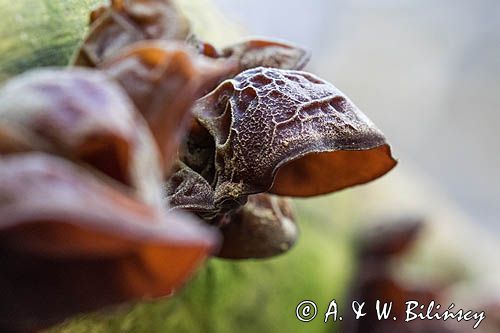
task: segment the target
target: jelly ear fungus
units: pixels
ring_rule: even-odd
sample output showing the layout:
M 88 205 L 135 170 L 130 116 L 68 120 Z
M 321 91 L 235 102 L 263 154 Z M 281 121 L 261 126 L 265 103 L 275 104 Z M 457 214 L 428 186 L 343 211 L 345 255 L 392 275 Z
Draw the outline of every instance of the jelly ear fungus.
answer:
M 185 40 L 189 35 L 190 28 L 187 20 L 176 8 L 172 1 L 166 0 L 112 0 L 110 6 L 102 6 L 93 11 L 90 17 L 91 24 L 88 33 L 74 57 L 72 63 L 77 66 L 95 67 L 126 46 L 142 40 Z
M 178 288 L 200 263 L 216 249 L 217 233 L 204 228 L 188 217 L 164 213 L 159 209 L 135 200 L 81 167 L 72 164 L 60 158 L 40 153 L 8 155 L 0 160 L 0 175 L 1 195 L 0 212 L 2 219 L 0 226 L 0 256 L 2 263 L 0 294 L 4 305 L 0 309 L 0 327 L 26 331 L 46 327 L 78 313 L 92 311 L 122 302 L 169 295 L 173 291 Z
M 246 70 L 258 67 L 266 67 L 283 69 L 300 70 L 306 66 L 310 59 L 311 55 L 310 51 L 300 46 L 292 44 L 288 42 L 262 38 L 256 38 L 245 40 L 241 42 L 223 47 L 219 49 L 209 43 L 200 41 L 193 37 L 188 41 L 202 54 L 211 58 L 231 60 L 238 64 L 237 68 L 226 78 L 231 78 Z
M 177 148 L 183 139 L 192 117 L 189 110 L 195 100 L 203 95 L 209 88 L 214 86 L 234 69 L 234 63 L 229 61 L 215 61 L 198 55 L 181 43 L 162 41 L 143 41 L 131 45 L 118 52 L 98 67 L 119 83 L 134 103 L 137 109 L 145 118 L 155 138 L 160 150 L 166 172 L 168 172 L 177 155 Z
M 259 67 L 242 72 L 232 79 L 223 81 L 216 89 L 196 102 L 191 110 L 194 116 L 188 136 L 179 156 L 178 168 L 166 185 L 168 201 L 172 207 L 186 209 L 195 213 L 210 223 L 220 225 L 224 236 L 224 242 L 219 256 L 232 259 L 263 258 L 283 253 L 293 245 L 298 234 L 291 213 L 284 221 L 276 205 L 270 206 L 275 200 L 270 194 L 299 197 L 306 197 L 333 192 L 352 186 L 368 182 L 385 174 L 396 165 L 384 136 L 362 112 L 341 92 L 331 84 L 309 73 L 293 70 Z
M 249 196 L 247 203 L 233 214 L 230 218 L 230 223 L 222 224 L 221 231 L 224 238 L 224 242 L 218 256 L 223 258 L 234 259 L 265 258 L 275 256 L 287 252 L 295 243 L 299 234 L 297 225 L 296 225 L 292 208 L 288 199 L 264 193 Z
M 216 145 L 215 154 L 215 201 L 231 200 L 239 196 L 268 191 L 275 194 L 290 196 L 310 196 L 332 192 L 351 186 L 367 182 L 383 175 L 395 166 L 396 162 L 393 158 L 383 135 L 363 113 L 342 93 L 332 85 L 306 72 L 259 67 L 243 72 L 231 80 L 225 81 L 214 91 L 197 102 L 193 108 L 194 115 L 213 137 Z
M 120 88 L 101 72 L 85 69 L 60 70 L 55 69 L 33 71 L 10 80 L 0 92 L 0 133 L 3 129 L 5 142 L 10 142 L 9 146 L 0 144 L 0 154 L 14 153 L 18 151 L 43 151 L 62 156 L 76 162 L 85 164 L 126 186 L 143 200 L 158 204 L 158 184 L 161 180 L 161 167 L 159 155 L 152 136 L 143 118 L 137 115 L 133 105 Z
M 92 311 L 128 301 L 169 295 L 188 278 L 204 259 L 216 251 L 219 243 L 219 233 L 184 214 L 167 212 L 161 200 L 162 175 L 159 153 L 146 122 L 120 87 L 99 71 L 84 69 L 58 70 L 50 69 L 25 74 L 10 81 L 0 91 L 0 257 L 3 266 L 0 275 L 0 295 L 5 306 L 0 307 L 0 330 L 27 332 L 47 327 L 77 313 Z

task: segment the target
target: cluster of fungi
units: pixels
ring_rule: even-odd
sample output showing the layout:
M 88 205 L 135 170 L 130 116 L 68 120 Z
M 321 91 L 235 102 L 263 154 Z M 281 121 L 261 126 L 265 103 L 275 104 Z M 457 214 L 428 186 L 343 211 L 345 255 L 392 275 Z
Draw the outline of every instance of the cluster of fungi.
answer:
M 377 309 L 377 302 L 392 302 L 391 313 L 387 320 L 380 320 L 375 311 L 366 311 L 366 315 L 361 319 L 356 319 L 354 313 L 348 313 L 342 327 L 342 332 L 349 333 L 377 332 L 384 333 L 424 333 L 428 332 L 439 333 L 463 333 L 462 327 L 455 326 L 450 322 L 435 320 L 415 320 L 406 322 L 406 301 L 417 301 L 421 304 L 430 304 L 433 300 L 437 304 L 445 304 L 445 298 L 441 287 L 434 283 L 428 282 L 417 285 L 412 285 L 398 278 L 395 273 L 394 264 L 408 253 L 418 242 L 426 223 L 421 218 L 411 217 L 404 217 L 367 228 L 360 236 L 358 240 L 357 263 L 357 271 L 351 287 L 349 299 L 358 299 L 364 301 L 366 309 Z
M 171 295 L 207 257 L 214 255 L 231 259 L 264 258 L 286 252 L 299 235 L 287 197 L 306 197 L 328 193 L 373 180 L 391 170 L 396 164 L 383 135 L 351 101 L 332 85 L 302 70 L 309 58 L 309 53 L 296 45 L 269 40 L 249 40 L 220 49 L 200 40 L 191 33 L 188 22 L 168 0 L 114 0 L 92 12 L 89 31 L 68 68 L 35 70 L 11 79 L 0 90 L 0 255 L 3 267 L 0 276 L 0 293 L 4 306 L 0 311 L 0 327 L 13 331 L 29 331 L 50 326 L 72 315 L 127 301 Z

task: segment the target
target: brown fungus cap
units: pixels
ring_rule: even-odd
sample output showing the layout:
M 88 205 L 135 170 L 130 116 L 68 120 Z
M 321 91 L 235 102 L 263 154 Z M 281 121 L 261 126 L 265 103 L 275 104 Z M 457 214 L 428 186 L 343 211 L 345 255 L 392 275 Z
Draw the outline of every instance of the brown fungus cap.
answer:
M 182 284 L 199 264 L 217 248 L 219 234 L 183 215 L 167 213 L 161 201 L 161 164 L 156 144 L 146 122 L 120 87 L 102 73 L 87 69 L 58 70 L 50 69 L 27 73 L 8 82 L 0 91 L 0 230 L 0 257 L 3 266 L 0 275 L 0 296 L 9 307 L 0 309 L 0 318 L 9 318 L 8 322 L 0 321 L 0 329 L 30 331 L 48 326 L 77 313 L 96 310 L 109 305 L 150 297 L 167 296 Z
M 311 74 L 304 72 L 260 67 L 243 72 L 231 80 L 225 81 L 214 91 L 197 102 L 193 108 L 194 115 L 213 137 L 215 142 L 215 203 L 236 200 L 241 196 L 268 191 L 275 194 L 290 196 L 312 196 L 331 192 L 355 185 L 365 183 L 381 176 L 393 168 L 396 162 L 391 155 L 390 148 L 383 135 L 365 115 L 342 93 L 332 85 Z
M 439 303 L 444 300 L 443 286 L 430 280 L 415 284 L 399 277 L 394 273 L 399 271 L 395 269 L 401 256 L 407 255 L 411 248 L 417 244 L 425 223 L 421 217 L 387 217 L 388 220 L 365 229 L 358 239 L 357 267 L 348 297 L 350 299 L 362 299 L 367 308 L 375 308 L 378 302 L 392 303 L 391 312 L 394 316 L 394 320 L 380 320 L 374 312 L 369 312 L 361 319 L 349 312 L 342 322 L 341 332 L 350 333 L 380 332 L 417 333 L 423 332 L 441 333 L 462 332 L 448 326 L 449 322 L 434 320 L 418 320 L 409 322 L 405 320 L 407 313 L 406 303 L 410 300 L 416 301 L 422 304 L 428 304 L 432 301 Z
M 264 67 L 299 70 L 303 69 L 309 61 L 311 56 L 310 51 L 300 46 L 292 44 L 288 42 L 262 38 L 254 39 L 250 39 L 231 45 L 225 47 L 219 50 L 209 43 L 198 41 L 194 36 L 189 42 L 197 48 L 200 53 L 208 57 L 215 58 L 222 58 L 230 60 L 237 64 L 232 73 L 226 77 L 231 78 L 243 71 L 261 66 Z
M 0 256 L 2 264 L 0 275 L 0 294 L 4 303 L 10 305 L 0 309 L 0 327 L 26 331 L 46 327 L 77 313 L 96 310 L 103 307 L 127 301 L 168 295 L 182 284 L 202 261 L 216 249 L 219 235 L 213 230 L 181 215 L 166 214 L 158 208 L 147 205 L 124 193 L 117 187 L 67 160 L 41 153 L 22 153 L 0 158 Z
M 213 87 L 232 71 L 233 63 L 228 61 L 217 61 L 195 54 L 188 48 L 180 43 L 161 41 L 142 41 L 134 44 L 117 53 L 99 67 L 117 81 L 125 90 L 137 108 L 147 121 L 160 148 L 166 168 L 170 167 L 171 162 L 184 135 L 192 116 L 189 110 L 195 100 L 203 95 L 209 87 Z
M 101 6 L 91 14 L 91 25 L 89 33 L 85 38 L 73 61 L 75 65 L 95 67 L 124 47 L 138 41 L 149 39 L 172 40 L 184 40 L 188 37 L 190 28 L 186 19 L 175 7 L 171 0 L 112 0 L 110 6 Z
M 404 254 L 416 243 L 424 228 L 425 224 L 424 218 L 416 216 L 401 217 L 393 218 L 393 221 L 382 223 L 377 223 L 372 227 L 367 228 L 367 230 L 360 235 L 358 242 L 358 248 L 359 254 L 362 259 L 379 260 L 381 261 L 386 260 L 390 257 L 395 257 Z
M 218 210 L 214 205 L 214 192 L 207 180 L 184 163 L 178 159 L 173 169 L 173 172 L 164 187 L 164 195 L 167 199 L 168 206 L 172 208 L 185 210 L 198 213 L 200 216 L 205 214 L 212 215 Z
M 283 41 L 264 39 L 250 39 L 240 43 L 228 46 L 222 49 L 221 54 L 222 57 L 234 59 L 240 66 L 241 71 L 261 66 L 274 68 L 299 70 L 304 68 L 309 61 L 311 56 L 310 51 L 302 47 Z
M 234 259 L 265 258 L 275 256 L 286 252 L 293 246 L 299 235 L 298 229 L 295 223 L 292 208 L 288 199 L 267 194 L 256 194 L 248 197 L 248 202 L 239 210 L 230 216 L 230 222 L 220 228 L 224 238 L 224 241 L 218 256 L 223 258 Z
M 83 69 L 47 69 L 29 72 L 10 80 L 0 91 L 0 154 L 8 154 L 23 151 L 44 151 L 70 159 L 78 163 L 85 164 L 128 186 L 144 201 L 160 204 L 158 185 L 161 180 L 161 165 L 156 145 L 144 119 L 136 112 L 134 106 L 119 86 L 103 74 L 93 70 Z

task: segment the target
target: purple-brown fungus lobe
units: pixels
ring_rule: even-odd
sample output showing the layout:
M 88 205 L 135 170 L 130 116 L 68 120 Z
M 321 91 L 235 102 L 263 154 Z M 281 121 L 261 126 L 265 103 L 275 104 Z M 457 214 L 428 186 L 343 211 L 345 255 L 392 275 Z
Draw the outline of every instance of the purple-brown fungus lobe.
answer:
M 161 179 L 161 168 L 160 159 L 152 136 L 145 121 L 135 110 L 134 106 L 118 85 L 100 72 L 88 69 L 73 69 L 69 70 L 48 69 L 29 72 L 9 81 L 0 92 L 0 132 L 4 138 L 4 144 L 0 144 L 0 154 L 7 154 L 20 151 L 43 151 L 62 156 L 77 162 L 89 165 L 115 180 L 127 186 L 143 200 L 158 203 L 160 194 L 157 187 Z
M 0 255 L 3 267 L 0 274 L 0 296 L 9 307 L 0 308 L 0 328 L 25 332 L 46 327 L 78 313 L 90 311 L 132 300 L 166 296 L 185 282 L 202 261 L 218 248 L 219 238 L 217 232 L 187 216 L 177 213 L 167 213 L 161 199 L 161 167 L 158 149 L 146 122 L 120 87 L 101 72 L 88 69 L 47 69 L 27 73 L 9 81 L 0 91 Z
M 74 65 L 93 67 L 97 66 L 102 62 L 126 46 L 142 40 L 184 40 L 188 37 L 190 28 L 186 18 L 179 12 L 171 1 L 167 0 L 112 0 L 110 6 L 103 6 L 96 9 L 91 15 L 90 19 L 91 23 L 90 30 L 73 61 Z
M 172 174 L 166 183 L 164 189 L 164 194 L 168 201 L 169 206 L 177 209 L 181 209 L 198 213 L 200 215 L 216 215 L 217 211 L 214 202 L 214 192 L 211 186 L 205 178 L 197 172 L 192 169 L 182 161 L 178 160 L 174 166 Z
M 193 37 L 190 41 L 197 49 L 199 53 L 211 58 L 232 60 L 237 65 L 233 72 L 227 76 L 228 79 L 248 69 L 259 67 L 300 70 L 306 66 L 310 59 L 311 54 L 309 50 L 294 44 L 288 42 L 262 38 L 250 39 L 219 49 L 209 43 L 200 41 Z
M 345 95 L 332 85 L 313 75 L 305 72 L 260 67 L 243 72 L 231 80 L 225 81 L 214 91 L 197 102 L 193 108 L 194 115 L 213 137 L 215 142 L 215 202 L 237 200 L 239 196 L 268 191 L 279 195 L 296 196 L 309 196 L 327 193 L 372 180 L 384 174 L 394 167 L 396 163 L 382 133 L 372 123 Z
M 348 297 L 362 299 L 371 308 L 375 308 L 376 304 L 381 301 L 394 304 L 391 310 L 395 320 L 379 320 L 375 312 L 369 313 L 362 318 L 357 318 L 351 312 L 344 318 L 341 330 L 347 333 L 382 332 L 414 333 L 419 332 L 450 333 L 462 332 L 445 321 L 427 320 L 405 321 L 406 315 L 406 301 L 411 300 L 417 301 L 421 304 L 428 304 L 432 301 L 439 303 L 445 298 L 446 290 L 441 284 L 431 279 L 424 279 L 416 284 L 403 279 L 394 272 L 401 272 L 394 267 L 399 266 L 402 257 L 407 256 L 417 244 L 425 227 L 425 221 L 420 217 L 400 217 L 367 227 L 358 238 L 357 245 L 357 273 L 352 282 L 351 290 Z
M 287 42 L 264 39 L 251 39 L 240 43 L 223 48 L 221 52 L 222 57 L 231 58 L 235 60 L 239 63 L 241 71 L 258 67 L 265 67 L 300 70 L 304 68 L 309 61 L 310 57 L 310 52 L 306 49 L 296 45 Z
M 0 328 L 24 332 L 46 327 L 78 313 L 97 310 L 104 307 L 128 301 L 154 297 L 166 296 L 179 287 L 200 263 L 217 248 L 217 234 L 188 217 L 175 214 L 167 214 L 158 207 L 147 205 L 120 191 L 121 187 L 116 187 L 81 167 L 61 158 L 41 153 L 22 153 L 1 157 L 0 162 L 0 214 L 2 218 L 0 225 L 0 258 L 2 262 L 0 294 L 7 305 L 0 308 Z
M 181 43 L 169 41 L 143 41 L 131 45 L 118 52 L 98 67 L 119 83 L 134 103 L 137 109 L 145 118 L 159 146 L 165 169 L 168 170 L 175 158 L 178 146 L 184 138 L 185 133 L 192 116 L 189 110 L 191 106 L 197 98 L 201 97 L 208 87 L 213 87 L 231 71 L 234 67 L 231 62 L 222 60 L 218 61 L 198 55 Z
M 234 259 L 263 258 L 275 256 L 286 252 L 293 246 L 299 235 L 297 225 L 295 224 L 293 211 L 288 199 L 264 193 L 248 196 L 248 202 L 230 216 L 230 222 L 222 226 L 221 230 L 224 237 L 224 242 L 218 256 L 223 258 Z
M 391 257 L 396 257 L 401 254 L 407 252 L 421 234 L 425 224 L 423 218 L 416 216 L 408 216 L 406 217 L 400 217 L 389 223 L 384 223 L 376 224 L 361 234 L 358 241 L 358 249 L 359 255 L 366 259 L 371 259 L 375 257 L 382 260 Z

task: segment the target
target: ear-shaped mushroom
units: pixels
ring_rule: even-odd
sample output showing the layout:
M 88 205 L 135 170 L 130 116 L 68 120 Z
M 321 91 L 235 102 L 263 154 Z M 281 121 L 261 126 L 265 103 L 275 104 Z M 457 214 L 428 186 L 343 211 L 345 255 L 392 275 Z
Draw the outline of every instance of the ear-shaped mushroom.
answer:
M 260 258 L 265 258 L 281 254 L 289 250 L 294 244 L 298 236 L 298 229 L 294 221 L 292 209 L 288 200 L 281 197 L 272 196 L 268 194 L 256 194 L 248 197 L 248 202 L 239 210 L 230 216 L 230 222 L 220 228 L 224 238 L 223 244 L 218 256 L 224 258 L 237 259 Z
M 168 206 L 174 209 L 181 209 L 194 212 L 200 215 L 214 216 L 212 215 L 218 211 L 214 204 L 214 192 L 207 180 L 184 163 L 178 160 L 175 166 L 172 174 L 167 181 L 164 188 L 164 196 L 167 200 Z
M 172 2 L 168 0 L 112 0 L 110 7 L 100 7 L 91 14 L 91 25 L 89 33 L 83 42 L 73 62 L 79 66 L 95 67 L 124 47 L 138 41 L 149 39 L 174 40 L 185 40 L 189 33 L 189 25 L 185 17 L 179 13 Z
M 88 164 L 120 182 L 131 187 L 140 197 L 149 202 L 160 203 L 158 185 L 161 180 L 161 164 L 153 138 L 144 120 L 135 110 L 133 105 L 121 89 L 104 75 L 96 71 L 83 69 L 61 70 L 50 69 L 30 72 L 10 80 L 0 92 L 0 154 L 34 150 L 45 151 Z
M 370 181 L 383 175 L 395 166 L 396 162 L 391 155 L 390 148 L 383 135 L 363 113 L 343 94 L 332 85 L 310 74 L 304 72 L 266 68 L 261 67 L 243 72 L 231 80 L 226 81 L 210 94 L 199 100 L 193 108 L 194 115 L 213 137 L 215 142 L 215 198 L 216 204 L 250 194 L 268 191 L 275 194 L 290 196 L 309 196 L 327 193 Z
M 39 153 L 8 155 L 0 159 L 0 254 L 2 264 L 0 275 L 0 293 L 4 306 L 0 308 L 0 327 L 14 328 L 24 331 L 45 327 L 77 313 L 96 309 L 126 301 L 168 295 L 187 279 L 196 267 L 215 249 L 218 239 L 217 233 L 208 227 L 198 224 L 184 216 L 164 213 L 161 209 L 146 205 L 123 193 L 115 187 L 78 166 L 56 157 Z
M 308 50 L 297 45 L 294 45 L 287 42 L 262 39 L 252 39 L 233 45 L 224 48 L 221 52 L 222 57 L 230 58 L 237 61 L 240 66 L 240 72 L 249 69 L 262 66 L 275 68 L 299 70 L 304 68 L 309 61 L 311 54 Z
M 367 230 L 361 236 L 359 242 L 359 251 L 362 259 L 374 259 L 382 261 L 386 260 L 390 257 L 394 257 L 404 253 L 415 243 L 424 226 L 424 220 L 420 217 L 407 217 L 403 218 L 399 218 L 394 222 L 386 223 L 378 225 Z
M 135 44 L 118 53 L 99 67 L 121 84 L 136 106 L 146 119 L 156 139 L 164 158 L 165 168 L 169 167 L 168 163 L 172 160 L 172 156 L 176 153 L 177 147 L 185 133 L 186 127 L 192 117 L 189 109 L 194 101 L 205 93 L 208 87 L 213 87 L 232 70 L 233 66 L 226 61 L 215 61 L 190 52 L 188 48 L 175 42 L 155 41 L 144 41 Z
M 179 150 L 179 155 L 175 165 L 172 175 L 166 180 L 163 193 L 168 205 L 172 209 L 183 209 L 195 213 L 199 216 L 208 221 L 215 219 L 223 209 L 215 205 L 213 182 L 214 182 L 214 158 L 215 144 L 211 135 L 197 120 L 193 118 L 191 124 L 189 131 L 184 143 Z M 247 198 L 242 196 L 242 201 L 235 204 L 233 208 L 239 208 Z
M 353 333 L 376 332 L 398 332 L 402 333 L 419 332 L 432 332 L 447 333 L 456 332 L 456 330 L 449 330 L 445 321 L 422 320 L 410 322 L 405 321 L 406 313 L 406 301 L 414 300 L 426 305 L 433 301 L 439 301 L 442 295 L 442 288 L 438 285 L 432 284 L 407 285 L 403 279 L 399 279 L 394 276 L 394 259 L 407 253 L 411 246 L 414 245 L 424 225 L 422 218 L 398 218 L 396 221 L 382 224 L 364 231 L 359 240 L 358 263 L 357 273 L 353 282 L 349 299 L 362 299 L 370 309 L 375 307 L 378 302 L 382 302 L 395 304 L 391 310 L 395 320 L 386 320 L 380 321 L 375 312 L 369 313 L 364 318 L 357 318 L 350 314 L 344 318 L 342 332 Z
M 310 59 L 311 54 L 310 51 L 302 47 L 287 42 L 260 38 L 261 39 L 251 39 L 232 45 L 226 47 L 221 50 L 219 50 L 209 43 L 199 41 L 194 38 L 189 41 L 198 49 L 198 51 L 202 54 L 208 57 L 215 58 L 225 58 L 233 61 L 238 64 L 234 71 L 226 78 L 230 78 L 245 70 L 260 67 L 270 67 L 274 68 L 298 70 L 303 69 Z

